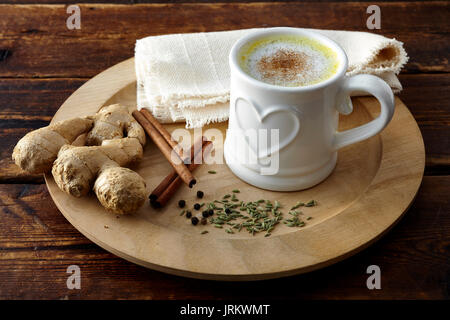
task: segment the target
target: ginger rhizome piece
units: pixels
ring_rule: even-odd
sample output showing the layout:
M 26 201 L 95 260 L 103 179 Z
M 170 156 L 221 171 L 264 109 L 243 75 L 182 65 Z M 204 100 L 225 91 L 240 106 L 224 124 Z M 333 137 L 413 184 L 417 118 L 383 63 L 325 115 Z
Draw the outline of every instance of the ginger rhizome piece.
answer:
M 59 188 L 72 196 L 81 197 L 93 190 L 101 204 L 107 209 L 115 213 L 124 214 L 135 212 L 146 201 L 146 185 L 144 179 L 135 172 L 124 167 L 140 161 L 143 155 L 143 147 L 145 143 L 145 132 L 132 116 L 127 107 L 115 104 L 103 108 L 93 116 L 82 118 L 76 118 L 59 122 L 29 133 L 20 140 L 14 149 L 13 158 L 16 164 L 24 170 L 35 173 L 42 173 L 51 171 Z M 76 146 L 71 144 L 82 134 L 86 135 L 85 140 L 88 146 Z
M 13 151 L 12 158 L 19 167 L 28 172 L 33 173 L 42 173 L 50 171 L 61 147 L 66 144 L 70 144 L 80 135 L 87 132 L 92 128 L 94 121 L 86 118 L 75 118 L 63 121 L 33 131 L 28 133 L 18 142 Z
M 146 139 L 144 130 L 131 114 L 126 107 L 118 104 L 114 104 L 103 108 L 95 115 L 90 117 L 94 122 L 92 130 L 90 130 L 87 136 L 87 145 L 101 145 L 103 141 L 113 139 L 123 138 L 125 133 L 128 138 L 137 138 L 143 147 L 144 147 Z

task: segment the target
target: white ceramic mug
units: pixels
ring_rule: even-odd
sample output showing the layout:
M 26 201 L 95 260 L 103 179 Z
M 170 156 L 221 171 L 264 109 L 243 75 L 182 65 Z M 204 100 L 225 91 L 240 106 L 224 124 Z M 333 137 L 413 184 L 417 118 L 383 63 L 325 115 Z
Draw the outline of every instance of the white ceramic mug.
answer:
M 224 147 L 225 161 L 235 175 L 247 182 L 261 188 L 279 191 L 291 191 L 309 188 L 323 181 L 334 169 L 337 159 L 337 150 L 348 145 L 364 140 L 382 131 L 392 118 L 395 104 L 393 94 L 388 84 L 376 76 L 368 75 L 345 76 L 348 63 L 348 59 L 343 49 L 333 41 L 319 34 L 295 28 L 271 28 L 246 35 L 235 43 L 229 55 L 229 62 L 231 70 L 230 99 L 230 112 L 229 125 Z M 285 87 L 268 84 L 252 78 L 241 69 L 238 62 L 240 49 L 247 43 L 263 38 L 277 35 L 296 35 L 311 38 L 334 50 L 339 58 L 339 66 L 335 74 L 323 81 L 313 85 L 297 87 Z M 381 113 L 377 118 L 361 126 L 338 133 L 338 113 L 349 114 L 353 109 L 349 94 L 356 91 L 369 93 L 377 98 L 381 106 Z M 278 142 L 270 142 L 265 149 L 256 144 L 244 132 L 262 129 L 278 129 Z M 268 163 L 277 160 L 277 170 L 269 174 L 263 172 Z M 258 161 L 246 161 L 242 156 L 243 150 L 251 152 Z

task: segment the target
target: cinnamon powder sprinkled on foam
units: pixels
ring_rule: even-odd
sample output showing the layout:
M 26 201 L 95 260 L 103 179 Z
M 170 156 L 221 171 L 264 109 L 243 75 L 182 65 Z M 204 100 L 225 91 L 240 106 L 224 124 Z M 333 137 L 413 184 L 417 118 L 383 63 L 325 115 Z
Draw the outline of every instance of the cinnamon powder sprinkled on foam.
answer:
M 262 57 L 257 63 L 257 67 L 264 80 L 269 82 L 286 81 L 288 82 L 293 81 L 298 77 L 298 75 L 309 71 L 310 67 L 307 61 L 309 57 L 304 53 L 286 49 L 280 49 L 271 55 Z
M 340 64 L 335 51 L 320 42 L 310 38 L 292 35 L 273 35 L 247 43 L 240 49 L 239 56 L 239 64 L 243 71 L 255 79 L 274 85 L 289 87 L 305 86 L 315 84 L 325 80 L 333 75 Z

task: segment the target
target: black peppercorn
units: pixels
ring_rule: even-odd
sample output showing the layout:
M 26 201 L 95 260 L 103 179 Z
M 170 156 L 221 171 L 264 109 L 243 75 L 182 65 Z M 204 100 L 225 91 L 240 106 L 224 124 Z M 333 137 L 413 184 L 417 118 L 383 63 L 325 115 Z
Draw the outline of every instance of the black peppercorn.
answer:
M 186 203 L 186 201 L 184 200 L 179 200 L 178 205 L 181 209 L 182 208 L 185 207 Z
M 191 220 L 191 221 L 193 225 L 197 225 L 199 221 L 200 220 L 196 217 L 192 217 Z
M 228 208 L 226 208 L 225 211 L 226 214 L 230 214 L 231 212 L 232 211 Z
M 203 198 L 204 194 L 202 191 L 197 191 L 197 197 L 199 198 Z
M 214 210 L 213 209 L 209 209 L 208 211 L 208 215 L 211 216 L 214 214 Z
M 197 210 L 199 210 L 201 206 L 199 205 L 201 204 L 195 203 L 194 205 L 194 209 Z
M 206 218 L 202 218 L 201 220 L 201 224 L 204 225 L 208 224 L 207 223 L 207 219 Z
M 206 210 L 202 212 L 202 216 L 205 218 L 209 216 L 209 212 Z
M 192 215 L 191 211 L 187 211 L 186 214 L 186 218 L 191 218 L 192 216 Z

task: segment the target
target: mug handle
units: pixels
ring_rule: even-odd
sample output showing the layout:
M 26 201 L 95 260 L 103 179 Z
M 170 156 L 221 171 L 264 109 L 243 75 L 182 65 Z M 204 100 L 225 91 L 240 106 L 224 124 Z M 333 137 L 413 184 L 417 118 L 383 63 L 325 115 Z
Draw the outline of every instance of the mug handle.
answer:
M 381 132 L 387 125 L 393 117 L 395 106 L 394 97 L 391 88 L 387 83 L 377 76 L 363 74 L 345 78 L 338 94 L 338 103 L 342 103 L 344 99 L 348 100 L 347 110 L 341 110 L 347 108 L 344 106 L 338 106 L 338 109 L 341 113 L 348 114 L 352 111 L 351 101 L 349 98 L 349 93 L 356 91 L 361 91 L 369 93 L 375 97 L 380 102 L 381 108 L 381 113 L 377 118 L 365 124 L 355 128 L 340 132 L 335 133 L 333 144 L 333 149 L 336 150 L 349 145 L 369 138 Z

